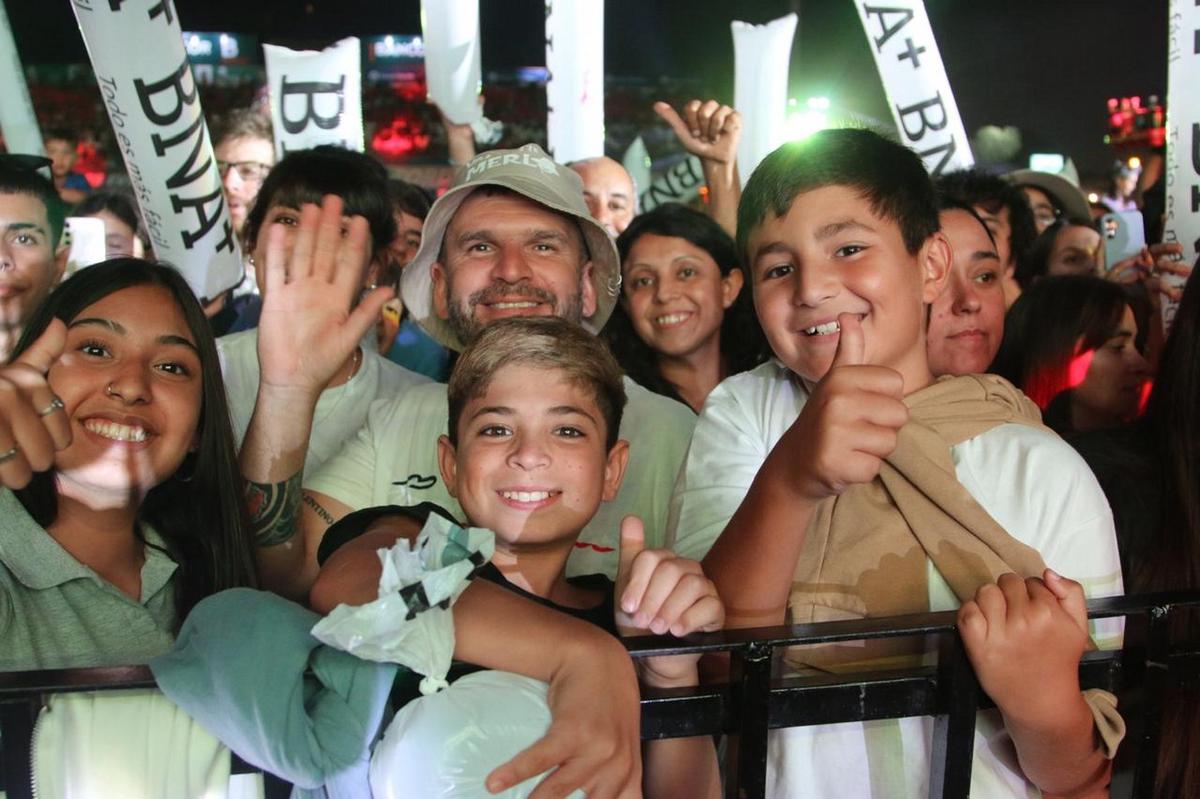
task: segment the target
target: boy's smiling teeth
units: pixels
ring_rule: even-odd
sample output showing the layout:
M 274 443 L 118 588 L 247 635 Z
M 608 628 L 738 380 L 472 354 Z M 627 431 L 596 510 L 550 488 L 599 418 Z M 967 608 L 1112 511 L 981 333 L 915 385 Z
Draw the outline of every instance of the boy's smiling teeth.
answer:
M 836 319 L 814 326 L 804 328 L 803 332 L 806 336 L 829 335 L 840 331 L 840 323 Z M 866 317 L 866 314 L 855 314 L 860 322 Z
M 106 420 L 91 418 L 83 422 L 84 427 L 89 431 L 108 439 L 119 441 L 144 442 L 147 437 L 146 431 L 141 427 L 129 426 Z
M 840 325 L 837 319 L 829 322 L 804 329 L 804 333 L 809 336 L 822 335 L 827 335 L 840 331 Z
M 524 503 L 544 501 L 559 492 L 545 491 L 502 491 L 501 495 L 506 499 Z

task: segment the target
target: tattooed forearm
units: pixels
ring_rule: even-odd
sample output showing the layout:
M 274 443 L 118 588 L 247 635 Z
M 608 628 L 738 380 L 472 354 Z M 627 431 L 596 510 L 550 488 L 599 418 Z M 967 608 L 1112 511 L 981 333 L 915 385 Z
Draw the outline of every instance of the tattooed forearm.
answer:
M 247 501 L 251 522 L 251 529 L 256 545 L 260 547 L 276 546 L 287 542 L 296 534 L 301 492 L 301 473 L 298 472 L 289 479 L 281 483 L 265 484 L 248 481 L 246 488 Z
M 327 526 L 332 526 L 335 522 L 334 517 L 309 494 L 303 494 L 302 499 L 303 503 L 309 506 L 320 518 Z

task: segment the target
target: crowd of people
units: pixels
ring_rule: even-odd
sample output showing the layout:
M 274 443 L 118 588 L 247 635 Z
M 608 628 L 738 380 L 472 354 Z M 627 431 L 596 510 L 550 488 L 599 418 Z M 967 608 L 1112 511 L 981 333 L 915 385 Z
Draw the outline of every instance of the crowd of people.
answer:
M 1079 690 L 1078 662 L 1088 647 L 1120 647 L 1122 624 L 1087 620 L 1086 599 L 1135 591 L 1200 588 L 1200 505 L 1197 498 L 1200 291 L 1177 246 L 1157 242 L 1110 265 L 1084 195 L 1061 176 L 969 170 L 930 177 L 917 155 L 873 130 L 832 128 L 778 148 L 760 163 L 742 189 L 735 162 L 741 116 L 717 101 L 653 108 L 705 171 L 706 201 L 640 212 L 634 179 L 611 157 L 558 165 L 536 144 L 477 153 L 469 134 L 446 125 L 457 176 L 436 199 L 364 154 L 326 145 L 276 158 L 269 120 L 249 108 L 209 122 L 227 210 L 240 236 L 247 280 L 217 296 L 197 298 L 171 265 L 148 261 L 136 204 L 120 191 L 94 191 L 73 172 L 71 133 L 48 132 L 45 159 L 0 155 L 0 450 L 0 670 L 141 664 L 167 654 L 197 605 L 229 588 L 260 588 L 322 613 L 377 600 L 384 568 L 377 551 L 419 539 L 432 518 L 492 531 L 496 550 L 453 606 L 455 668 L 506 670 L 549 683 L 550 731 L 487 778 L 493 792 L 547 771 L 543 795 L 720 796 L 717 745 L 708 737 L 638 743 L 638 685 L 669 688 L 722 680 L 723 664 L 681 654 L 630 661 L 619 635 L 671 634 L 957 609 L 962 642 L 994 709 L 980 712 L 975 734 L 972 796 L 1104 796 L 1124 726 L 1111 694 Z M 928 790 L 931 718 L 778 729 L 771 736 L 768 774 L 771 796 L 920 796 Z M 1196 696 L 1179 687 L 1165 705 L 1158 796 L 1194 796 L 1200 781 Z M 921 642 L 798 647 L 778 667 L 787 675 L 917 666 L 932 655 Z M 66 275 L 66 216 L 102 219 L 108 259 Z M 1179 303 L 1169 335 L 1162 334 L 1166 301 Z

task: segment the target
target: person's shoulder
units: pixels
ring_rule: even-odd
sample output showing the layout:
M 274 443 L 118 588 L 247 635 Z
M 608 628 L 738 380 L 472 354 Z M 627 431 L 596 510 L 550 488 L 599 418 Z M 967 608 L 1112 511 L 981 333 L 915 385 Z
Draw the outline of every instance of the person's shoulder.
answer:
M 379 374 L 381 383 L 385 383 L 393 386 L 401 386 L 407 388 L 433 382 L 429 377 L 411 370 L 386 358 L 373 350 L 364 347 L 364 362 L 372 364 Z
M 739 427 L 749 424 L 751 428 L 774 429 L 790 425 L 803 407 L 807 394 L 791 371 L 774 358 L 750 370 L 734 375 L 721 382 L 709 395 L 701 412 L 698 426 L 729 423 Z
M 799 389 L 793 374 L 777 359 L 772 358 L 750 370 L 733 375 L 722 381 L 709 395 L 709 402 L 742 402 L 749 400 L 774 397 L 783 394 L 790 397 L 795 395 Z
M 383 397 L 372 402 L 369 411 L 369 421 L 373 424 L 387 424 L 398 422 L 409 425 L 409 434 L 431 429 L 420 425 L 437 421 L 436 432 L 440 433 L 445 425 L 445 420 L 448 415 L 446 384 L 431 381 L 414 384 L 395 396 Z
M 226 335 L 216 339 L 219 362 L 227 394 L 232 401 L 252 402 L 258 389 L 259 375 L 259 364 L 257 352 L 257 330 L 252 329 Z
M 1086 465 L 1072 446 L 1056 433 L 1045 427 L 1016 423 L 1004 423 L 996 426 L 965 443 L 976 441 L 981 448 L 1032 457 L 1060 460 L 1069 465 L 1086 468 Z
M 981 492 L 994 496 L 1007 497 L 1009 502 L 1018 502 L 1028 508 L 1039 506 L 1052 507 L 1077 522 L 1084 522 L 1094 517 L 1110 515 L 1108 504 L 1094 474 L 1076 450 L 1054 432 L 1045 428 L 1007 422 L 952 447 L 952 454 L 961 478 L 963 471 L 971 473 Z
M 253 357 L 257 363 L 257 329 L 250 329 L 226 334 L 215 339 L 218 353 L 223 362 L 226 360 L 239 362 L 249 357 Z
M 623 380 L 627 398 L 626 417 L 652 419 L 657 423 L 665 422 L 683 426 L 690 430 L 695 420 L 695 414 L 685 405 L 675 400 L 648 390 L 626 375 Z

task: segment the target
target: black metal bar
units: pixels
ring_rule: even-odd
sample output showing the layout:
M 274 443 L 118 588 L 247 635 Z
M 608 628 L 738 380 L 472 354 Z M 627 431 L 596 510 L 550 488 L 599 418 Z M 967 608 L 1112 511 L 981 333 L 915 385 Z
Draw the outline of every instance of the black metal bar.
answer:
M 930 799 L 965 799 L 969 796 L 973 757 L 976 716 L 979 705 L 979 686 L 960 637 L 956 634 L 943 636 L 940 643 L 938 674 L 938 697 L 941 710 L 935 717 L 931 753 L 929 793 Z
M 798 645 L 946 633 L 955 632 L 957 611 L 938 612 L 874 618 L 730 630 L 690 635 L 680 639 L 663 636 L 640 636 L 623 639 L 628 650 L 636 657 L 674 654 L 727 652 L 754 643 L 768 643 L 775 649 Z M 1157 607 L 1200 606 L 1200 591 L 1175 591 L 1150 594 L 1090 599 L 1088 603 L 1089 618 L 1093 619 L 1144 614 Z
M 1143 679 L 1141 724 L 1133 782 L 1133 796 L 1138 797 L 1153 797 L 1158 763 L 1161 715 L 1169 678 L 1170 606 L 1151 607 L 1147 618 L 1145 660 L 1145 671 Z
M 2 767 L 3 782 L 0 786 L 5 792 L 7 799 L 32 799 L 31 752 L 33 728 L 37 710 L 36 703 L 30 698 L 26 698 L 0 702 L 0 763 Z
M 976 711 L 992 704 L 980 690 L 955 629 L 956 612 L 719 632 L 678 639 L 650 636 L 625 640 L 633 656 L 728 652 L 732 667 L 731 684 L 646 692 L 642 705 L 644 739 L 727 733 L 730 745 L 726 758 L 726 796 L 751 798 L 765 796 L 768 729 L 887 718 L 935 716 L 935 738 L 931 771 L 931 797 L 965 797 L 969 788 Z M 1133 635 L 1122 652 L 1089 652 L 1080 663 L 1080 685 L 1119 692 L 1131 731 L 1124 753 L 1136 760 L 1136 767 L 1114 777 L 1114 795 L 1148 796 L 1154 782 L 1158 751 L 1158 723 L 1167 686 L 1200 679 L 1200 643 L 1192 641 L 1171 649 L 1167 618 L 1173 608 L 1200 606 L 1200 592 L 1175 592 L 1089 601 L 1090 618 L 1125 616 L 1150 619 L 1145 648 Z M 153 686 L 153 675 L 144 667 L 0 673 L 0 726 L 5 740 L 0 748 L 0 777 L 11 799 L 30 796 L 29 745 L 34 720 L 43 694 Z M 936 668 L 771 680 L 772 653 L 789 645 L 937 634 L 945 650 Z M 264 774 L 269 796 L 279 795 L 281 781 Z M 235 757 L 233 771 L 255 770 Z M 1128 785 L 1117 786 L 1117 776 L 1130 778 Z M 1143 699 L 1143 713 L 1130 712 Z
M 770 674 L 773 649 L 770 645 L 755 642 L 748 645 L 744 651 L 734 651 L 731 660 L 731 682 L 735 691 L 736 732 L 729 736 L 727 744 L 726 798 L 731 799 L 762 799 L 766 794 L 766 766 L 770 693 Z

